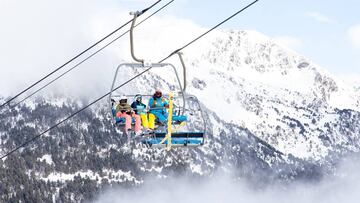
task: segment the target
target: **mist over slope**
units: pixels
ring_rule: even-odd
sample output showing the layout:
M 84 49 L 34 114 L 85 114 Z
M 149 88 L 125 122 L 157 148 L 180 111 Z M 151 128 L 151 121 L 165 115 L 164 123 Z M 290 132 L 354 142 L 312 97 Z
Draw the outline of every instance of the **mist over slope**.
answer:
M 358 159 L 358 154 L 352 157 L 348 157 L 343 160 L 339 166 L 335 176 L 329 176 L 318 182 L 294 182 L 285 185 L 281 184 L 273 184 L 260 189 L 253 189 L 245 179 L 237 179 L 231 176 L 231 172 L 224 174 L 218 173 L 213 177 L 206 179 L 190 179 L 179 177 L 175 177 L 164 180 L 148 181 L 143 185 L 134 189 L 114 188 L 108 189 L 97 198 L 96 203 L 139 202 L 177 202 L 207 202 L 211 203 L 222 202 L 244 202 L 259 203 L 264 202 L 275 203 L 288 203 L 286 202 L 301 203 L 305 202 L 312 203 L 356 202 L 360 197 L 358 190 L 360 187 L 360 179 Z
M 220 181 L 225 186 L 227 181 L 242 180 L 253 188 L 265 188 L 273 184 L 285 185 L 293 182 L 300 181 L 315 183 L 336 174 L 338 164 L 344 155 L 359 152 L 359 97 L 354 87 L 347 85 L 309 60 L 287 49 L 276 44 L 270 39 L 254 31 L 219 31 L 200 42 L 197 46 L 186 51 L 184 56 L 187 64 L 187 92 L 198 97 L 206 114 L 207 132 L 205 145 L 198 148 L 178 148 L 169 152 L 159 149 L 147 148 L 139 144 L 127 145 L 120 132 L 112 125 L 108 104 L 104 101 L 85 111 L 64 124 L 47 133 L 41 138 L 24 149 L 17 152 L 1 162 L 0 172 L 4 185 L 1 198 L 5 201 L 55 201 L 66 202 L 92 200 L 109 186 L 121 186 L 127 188 L 144 187 L 146 195 L 149 178 L 170 180 L 169 188 L 176 187 L 177 180 L 172 177 L 183 177 L 204 180 L 205 188 L 214 189 L 218 173 L 231 177 Z M 86 101 L 62 96 L 55 98 L 50 95 L 33 99 L 13 109 L 2 111 L 0 127 L 1 143 L 0 152 L 3 154 L 24 141 L 48 128 L 82 107 Z M 155 88 L 162 88 L 165 92 L 174 86 L 174 75 L 169 71 L 163 70 L 144 75 L 124 87 L 119 93 L 138 93 L 151 94 Z M 236 182 L 230 185 L 232 193 L 247 191 L 246 187 Z M 123 80 L 138 72 L 134 69 L 126 69 Z M 187 192 L 189 182 L 180 183 L 180 191 Z M 271 190 L 264 198 L 271 197 L 278 192 Z M 179 67 L 179 62 L 174 58 L 169 61 Z M 130 192 L 123 197 L 133 200 Z M 143 48 L 142 53 L 150 53 L 149 48 Z M 206 182 L 209 177 L 215 177 L 211 182 Z M 250 201 L 258 202 L 250 195 Z M 202 195 L 204 190 L 195 190 Z M 222 195 L 227 196 L 227 190 Z

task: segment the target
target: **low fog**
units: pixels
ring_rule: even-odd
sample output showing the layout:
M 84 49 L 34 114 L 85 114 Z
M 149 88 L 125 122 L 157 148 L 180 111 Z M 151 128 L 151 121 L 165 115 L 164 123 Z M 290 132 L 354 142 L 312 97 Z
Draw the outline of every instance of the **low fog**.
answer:
M 360 168 L 359 157 L 355 158 L 348 158 L 341 163 L 337 171 L 335 176 L 325 177 L 321 182 L 315 183 L 294 182 L 287 185 L 269 185 L 265 188 L 259 189 L 250 188 L 249 183 L 242 179 L 236 180 L 228 174 L 220 173 L 206 181 L 191 180 L 184 177 L 179 177 L 162 180 L 146 180 L 144 185 L 134 189 L 128 189 L 116 188 L 110 189 L 100 195 L 95 202 L 98 203 L 113 203 L 128 202 L 147 203 L 154 202 L 158 203 L 177 202 L 200 202 L 215 203 L 222 202 L 271 203 L 286 203 L 290 202 L 299 203 L 328 203 L 351 202 L 358 202 L 360 198 Z

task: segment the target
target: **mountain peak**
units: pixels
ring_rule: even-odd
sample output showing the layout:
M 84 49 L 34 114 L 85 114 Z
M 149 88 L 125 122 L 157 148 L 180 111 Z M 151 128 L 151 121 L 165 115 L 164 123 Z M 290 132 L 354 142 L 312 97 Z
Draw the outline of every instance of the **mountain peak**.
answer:
M 286 154 L 291 154 L 298 157 L 319 159 L 327 155 L 330 150 L 319 137 L 322 133 L 315 130 L 323 128 L 325 123 L 330 122 L 336 123 L 339 118 L 330 115 L 336 114 L 336 109 L 351 109 L 357 112 L 360 108 L 359 103 L 360 99 L 353 87 L 343 82 L 313 62 L 297 53 L 277 44 L 271 39 L 256 31 L 231 31 L 220 33 L 199 50 L 187 56 L 187 64 L 191 64 L 188 80 L 193 80 L 193 85 L 201 81 L 202 89 L 195 85 L 189 88 L 189 92 L 199 96 L 206 107 L 214 111 L 222 119 L 227 122 L 231 122 L 246 128 L 260 138 L 266 141 L 277 149 Z M 298 126 L 299 130 L 293 129 L 293 125 Z

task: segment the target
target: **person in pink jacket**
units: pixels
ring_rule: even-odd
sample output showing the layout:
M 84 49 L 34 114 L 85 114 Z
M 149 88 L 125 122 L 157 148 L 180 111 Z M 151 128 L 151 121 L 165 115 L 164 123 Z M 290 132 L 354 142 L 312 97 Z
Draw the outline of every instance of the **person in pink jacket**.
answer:
M 135 123 L 134 130 L 136 134 L 140 134 L 141 132 L 141 119 L 139 115 L 135 114 L 135 113 L 127 102 L 127 100 L 126 96 L 122 96 L 119 101 L 119 103 L 116 108 L 116 117 L 125 118 L 125 132 L 128 133 L 131 129 L 132 118 L 135 118 Z

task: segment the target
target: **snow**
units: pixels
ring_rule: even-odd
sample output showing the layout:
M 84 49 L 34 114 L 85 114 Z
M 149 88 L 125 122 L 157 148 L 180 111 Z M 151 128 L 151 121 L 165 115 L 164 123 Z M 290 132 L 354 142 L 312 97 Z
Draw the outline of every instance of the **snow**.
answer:
M 322 100 L 324 108 L 328 106 L 330 110 L 319 112 L 325 115 L 331 114 L 333 108 L 359 110 L 359 97 L 352 86 L 343 83 L 327 71 L 311 61 L 291 50 L 278 45 L 271 39 L 262 34 L 255 31 L 240 31 L 222 32 L 218 31 L 196 46 L 186 50 L 184 57 L 188 72 L 187 83 L 187 91 L 191 94 L 196 95 L 206 108 L 212 111 L 225 122 L 232 123 L 247 128 L 261 139 L 266 141 L 278 150 L 286 154 L 291 154 L 297 157 L 319 159 L 327 155 L 329 150 L 318 137 L 315 131 L 318 127 L 322 128 L 323 120 L 315 125 L 311 124 L 313 115 L 305 110 L 317 100 Z M 225 127 L 217 125 L 217 121 L 210 117 L 213 128 L 215 138 Z M 302 125 L 308 125 L 303 133 L 301 127 L 294 121 L 297 121 Z M 161 78 L 170 78 L 169 74 L 162 73 Z M 280 134 L 274 129 L 278 126 L 283 130 Z M 202 81 L 200 86 L 194 86 L 193 82 Z M 337 119 L 333 116 L 327 116 L 326 119 Z M 284 120 L 284 116 L 295 120 Z M 297 126 L 292 128 L 289 123 Z
M 52 156 L 50 154 L 46 154 L 44 155 L 40 158 L 37 158 L 37 160 L 41 162 L 44 161 L 48 164 L 50 165 L 54 164 L 53 159 L 52 161 Z
M 359 92 L 354 91 L 354 90 L 353 86 L 343 83 L 342 82 L 342 88 L 338 91 L 330 95 L 329 103 L 332 107 L 340 109 L 352 109 L 358 111 L 360 111 L 360 104 L 359 106 L 360 97 L 358 93 Z M 340 83 L 341 84 L 340 80 L 338 83 Z
M 202 175 L 203 173 L 201 167 L 201 166 L 202 165 L 198 164 L 191 163 L 190 165 L 190 169 L 191 169 L 193 173 L 198 173 L 196 174 Z
M 96 180 L 100 184 L 103 179 L 107 179 L 110 183 L 111 181 L 122 182 L 134 181 L 136 184 L 140 184 L 142 181 L 137 180 L 131 173 L 131 171 L 129 171 L 125 172 L 120 170 L 116 171 L 105 169 L 103 172 L 104 176 L 100 176 L 99 174 L 94 172 L 90 170 L 85 171 L 81 171 L 71 174 L 61 173 L 55 172 L 51 173 L 46 177 L 41 177 L 42 180 L 54 182 L 58 181 L 63 182 L 74 180 L 74 177 L 79 176 L 82 178 L 88 178 L 92 180 Z
M 88 131 L 88 126 L 90 125 L 86 123 L 82 123 L 80 127 L 82 129 L 86 131 Z
M 36 106 L 36 102 L 33 100 L 27 100 L 24 104 L 29 108 L 32 110 L 34 110 Z

